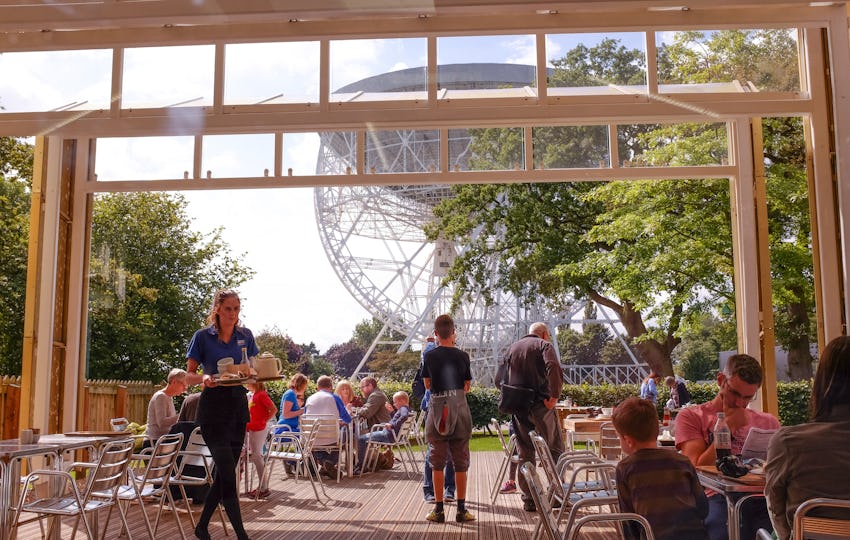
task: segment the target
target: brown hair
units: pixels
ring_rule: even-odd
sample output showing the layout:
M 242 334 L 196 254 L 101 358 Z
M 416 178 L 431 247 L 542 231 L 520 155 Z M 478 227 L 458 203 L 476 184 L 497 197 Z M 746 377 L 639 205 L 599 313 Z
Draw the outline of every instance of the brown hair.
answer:
M 618 404 L 614 411 L 612 421 L 618 433 L 629 436 L 640 442 L 655 440 L 658 436 L 659 431 L 658 414 L 655 406 L 650 401 L 636 397 L 631 397 Z
M 329 390 L 333 389 L 333 382 L 330 376 L 323 375 L 317 378 L 316 384 L 318 388 Z
M 436 333 L 440 339 L 447 339 L 451 336 L 455 329 L 453 319 L 448 314 L 444 314 L 437 317 L 434 324 L 434 328 Z
M 306 376 L 300 373 L 297 373 L 291 377 L 289 384 L 289 388 L 296 390 L 300 388 L 304 388 L 308 385 L 308 380 Z
M 723 372 L 727 378 L 737 377 L 748 384 L 760 385 L 763 377 L 762 368 L 756 359 L 749 355 L 745 354 L 736 354 L 729 357 L 724 367 Z
M 827 419 L 836 405 L 850 404 L 850 336 L 839 336 L 828 343 L 821 355 L 812 387 L 810 406 L 810 416 L 812 421 L 822 421 Z
M 206 319 L 207 324 L 215 327 L 216 331 L 221 332 L 221 328 L 218 315 L 218 310 L 224 300 L 233 297 L 241 301 L 237 292 L 231 289 L 224 289 L 216 292 L 214 296 L 210 311 Z M 241 320 L 237 320 L 236 326 L 241 326 Z

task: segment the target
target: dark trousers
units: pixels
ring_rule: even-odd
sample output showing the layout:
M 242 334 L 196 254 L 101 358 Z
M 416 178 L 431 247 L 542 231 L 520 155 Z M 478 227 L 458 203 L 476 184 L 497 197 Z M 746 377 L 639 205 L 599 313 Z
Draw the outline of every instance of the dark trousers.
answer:
M 212 485 L 206 497 L 203 510 L 197 526 L 202 530 L 206 530 L 213 513 L 219 503 L 223 505 L 238 539 L 247 538 L 242 521 L 238 495 L 238 482 L 236 472 L 236 466 L 244 444 L 246 424 L 240 423 L 201 424 L 201 433 L 208 448 L 215 466 Z
M 529 433 L 532 429 L 545 440 L 555 463 L 564 451 L 564 444 L 555 409 L 547 409 L 543 403 L 539 402 L 533 406 L 529 414 L 521 417 L 514 415 L 512 419 L 512 425 L 516 439 L 516 446 L 521 463 L 529 462 L 534 463 L 536 455 Z M 524 476 L 520 474 L 518 478 L 518 483 L 521 490 L 523 501 L 531 501 L 532 498 Z

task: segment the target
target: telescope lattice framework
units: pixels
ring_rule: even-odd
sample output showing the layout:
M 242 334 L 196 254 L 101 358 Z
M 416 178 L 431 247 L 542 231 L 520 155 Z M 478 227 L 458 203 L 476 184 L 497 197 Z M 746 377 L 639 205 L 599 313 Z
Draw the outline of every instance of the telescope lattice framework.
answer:
M 424 341 L 437 315 L 450 312 L 454 288 L 442 286 L 442 281 L 462 247 L 448 241 L 429 242 L 422 229 L 433 219 L 433 209 L 441 200 L 452 196 L 450 187 L 443 185 L 415 185 L 383 186 L 315 187 L 314 200 L 317 222 L 324 249 L 332 266 L 345 287 L 371 315 L 414 341 Z M 541 305 L 527 305 L 512 294 L 494 285 L 498 270 L 493 260 L 493 282 L 478 284 L 490 292 L 493 302 L 488 305 L 481 294 L 452 312 L 457 328 L 458 346 L 471 354 L 474 378 L 484 384 L 492 383 L 496 363 L 515 339 L 525 334 L 530 323 L 539 320 L 557 323 L 563 316 L 548 311 Z M 364 169 L 371 174 L 421 172 L 439 169 L 439 132 L 435 130 L 384 130 L 367 133 Z M 440 82 L 451 88 L 498 88 L 527 85 L 534 76 L 533 66 L 499 64 L 441 66 Z M 356 139 L 354 133 L 322 132 L 316 174 L 343 174 L 356 168 Z M 406 91 L 406 86 L 424 68 L 415 68 L 368 78 L 341 89 L 336 93 Z M 451 129 L 449 133 L 450 168 L 466 169 L 472 140 L 467 129 Z

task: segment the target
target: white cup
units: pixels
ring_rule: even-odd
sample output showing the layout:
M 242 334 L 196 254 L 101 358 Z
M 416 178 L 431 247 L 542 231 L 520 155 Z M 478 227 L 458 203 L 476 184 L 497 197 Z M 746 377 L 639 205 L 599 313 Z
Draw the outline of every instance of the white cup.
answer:
M 20 436 L 20 444 L 32 444 L 33 440 L 33 433 L 32 429 L 22 429 Z

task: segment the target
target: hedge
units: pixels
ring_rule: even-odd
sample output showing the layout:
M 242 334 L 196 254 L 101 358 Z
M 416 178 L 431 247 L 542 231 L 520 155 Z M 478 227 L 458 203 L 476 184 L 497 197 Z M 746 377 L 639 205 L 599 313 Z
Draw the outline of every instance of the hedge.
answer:
M 568 397 L 578 406 L 589 406 L 612 407 L 628 397 L 639 395 L 639 385 L 631 384 L 618 385 L 606 384 L 595 385 L 583 384 L 581 385 L 565 385 L 562 390 L 561 399 Z M 782 425 L 795 425 L 805 422 L 808 418 L 808 408 L 812 382 L 808 381 L 778 382 L 779 417 Z M 495 388 L 487 388 L 474 385 L 467 397 L 475 429 L 489 429 L 490 420 L 495 417 L 504 422 L 508 421 L 509 417 L 498 413 L 497 409 L 499 394 Z M 714 383 L 696 383 L 690 382 L 686 384 L 694 403 L 703 403 L 715 398 L 718 386 Z M 379 387 L 390 398 L 397 391 L 403 390 L 410 394 L 412 385 L 408 382 L 388 381 L 379 381 Z M 287 387 L 287 381 L 268 383 L 267 390 L 273 402 L 279 405 L 281 396 Z M 663 406 L 669 398 L 669 389 L 663 385 L 659 385 L 658 409 L 660 418 L 663 411 Z M 306 392 L 308 396 L 316 391 L 315 383 L 310 381 Z M 419 401 L 411 397 L 412 409 L 419 409 Z M 354 384 L 355 392 L 359 393 L 359 388 Z

